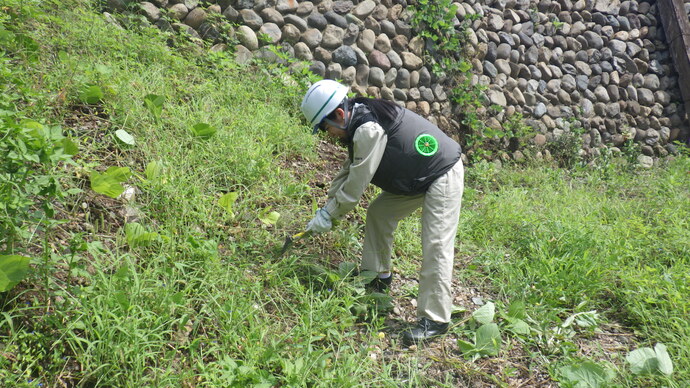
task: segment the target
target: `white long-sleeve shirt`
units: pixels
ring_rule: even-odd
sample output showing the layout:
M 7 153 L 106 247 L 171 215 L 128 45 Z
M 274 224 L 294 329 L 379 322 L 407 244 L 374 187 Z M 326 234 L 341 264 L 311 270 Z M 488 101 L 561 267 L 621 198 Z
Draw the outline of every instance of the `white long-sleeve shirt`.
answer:
M 352 140 L 353 144 L 353 156 L 351 161 L 348 157 L 341 170 L 332 181 L 328 194 L 328 200 L 324 208 L 334 219 L 338 219 L 353 209 L 358 203 L 377 170 L 384 153 L 388 139 L 386 133 L 378 123 L 371 121 L 363 124 L 356 130 Z

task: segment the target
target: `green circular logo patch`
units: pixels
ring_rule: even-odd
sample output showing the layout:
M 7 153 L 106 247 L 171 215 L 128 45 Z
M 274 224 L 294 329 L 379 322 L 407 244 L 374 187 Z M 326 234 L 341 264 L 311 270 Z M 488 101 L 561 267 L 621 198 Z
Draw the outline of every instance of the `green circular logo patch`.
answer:
M 415 148 L 418 153 L 424 156 L 431 156 L 435 154 L 438 150 L 438 142 L 434 136 L 427 134 L 422 134 L 416 138 L 415 143 Z

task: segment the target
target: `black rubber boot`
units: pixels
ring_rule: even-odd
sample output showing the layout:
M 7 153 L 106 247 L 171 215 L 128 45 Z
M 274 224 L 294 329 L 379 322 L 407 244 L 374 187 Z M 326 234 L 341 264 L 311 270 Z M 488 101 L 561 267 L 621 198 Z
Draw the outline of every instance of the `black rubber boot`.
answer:
M 393 279 L 393 273 L 389 277 L 385 278 L 379 278 L 377 277 L 370 282 L 366 285 L 366 289 L 371 292 L 375 292 L 384 293 L 389 289 Z
M 421 318 L 416 326 L 403 332 L 403 341 L 406 345 L 410 345 L 426 341 L 443 334 L 447 332 L 448 328 L 448 323 L 442 323 L 433 321 L 427 318 Z

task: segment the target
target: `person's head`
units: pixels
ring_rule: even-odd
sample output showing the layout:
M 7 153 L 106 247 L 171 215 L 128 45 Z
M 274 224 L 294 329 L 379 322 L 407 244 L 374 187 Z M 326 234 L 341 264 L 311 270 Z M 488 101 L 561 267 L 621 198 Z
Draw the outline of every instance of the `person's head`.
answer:
M 313 130 L 314 135 L 320 129 L 326 131 L 332 136 L 339 138 L 346 136 L 346 132 L 348 113 L 347 87 L 333 80 L 321 80 L 312 85 L 307 92 L 304 97 L 301 104 L 301 110 Z

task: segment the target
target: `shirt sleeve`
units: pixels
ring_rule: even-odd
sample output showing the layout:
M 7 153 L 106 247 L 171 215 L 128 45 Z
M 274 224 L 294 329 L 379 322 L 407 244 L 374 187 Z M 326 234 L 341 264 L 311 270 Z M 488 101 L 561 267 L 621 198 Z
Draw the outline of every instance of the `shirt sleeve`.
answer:
M 329 200 L 334 197 L 345 181 L 349 173 L 349 169 L 351 162 L 348 157 L 343 163 L 340 170 L 338 174 L 334 177 L 329 190 L 327 194 L 327 197 Z
M 357 204 L 377 170 L 384 153 L 387 142 L 387 136 L 382 128 L 378 123 L 371 121 L 358 127 L 353 138 L 353 159 L 336 177 L 329 191 L 329 200 L 324 208 L 335 219 L 339 218 L 354 208 Z

